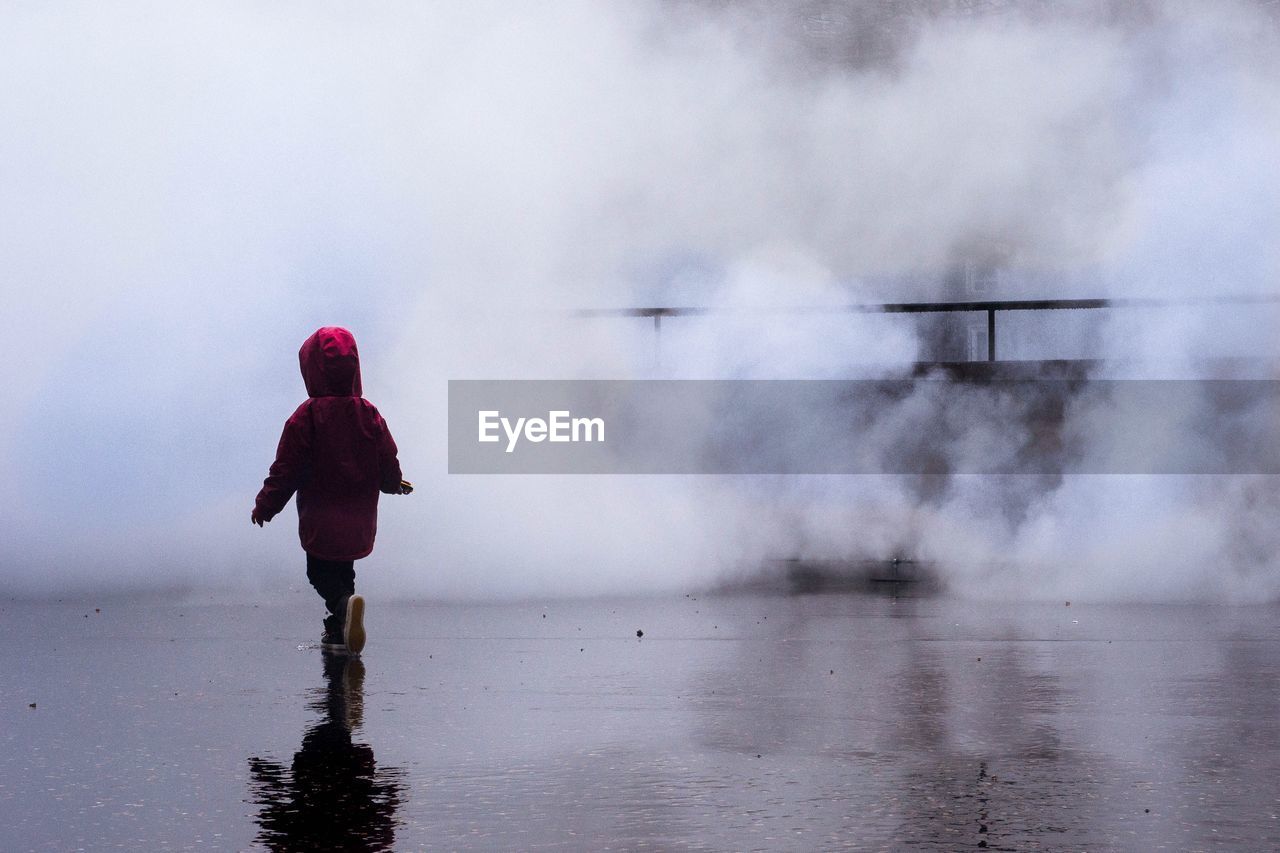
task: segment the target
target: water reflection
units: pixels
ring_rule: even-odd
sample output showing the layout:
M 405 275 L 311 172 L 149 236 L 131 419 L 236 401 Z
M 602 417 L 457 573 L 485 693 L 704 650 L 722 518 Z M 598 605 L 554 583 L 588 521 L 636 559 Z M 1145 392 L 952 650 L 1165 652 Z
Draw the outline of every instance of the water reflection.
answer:
M 1280 723 L 1280 663 L 1272 643 L 1259 643 L 1250 631 L 1232 628 L 1204 672 L 1182 677 L 1174 695 L 1199 718 L 1212 723 L 1184 733 L 1175 752 L 1168 757 L 1168 773 L 1179 781 L 1177 796 L 1164 803 L 1165 809 L 1193 828 L 1184 834 L 1185 842 L 1202 848 L 1232 846 L 1241 849 L 1280 849 L 1275 779 L 1280 768 L 1280 754 L 1276 748 Z
M 389 850 L 395 845 L 396 811 L 402 800 L 402 772 L 396 769 L 378 769 L 371 746 L 353 741 L 352 734 L 362 723 L 364 667 L 359 658 L 325 654 L 323 658 L 325 686 L 317 689 L 311 707 L 322 715 L 304 734 L 301 746 L 289 768 L 274 760 L 250 757 L 251 783 L 255 803 L 262 808 L 257 818 L 260 828 L 256 841 L 271 850 Z
M 1116 818 L 1096 802 L 1100 781 L 1119 775 L 1112 763 L 1077 740 L 1063 722 L 1079 700 L 1073 684 L 1062 678 L 1058 647 L 1035 643 L 1026 626 L 988 614 L 978 639 L 955 637 L 959 616 L 932 602 L 802 598 L 772 606 L 768 615 L 749 611 L 731 630 L 765 640 L 738 645 L 732 657 L 699 674 L 693 690 L 706 698 L 695 706 L 694 737 L 709 753 L 758 759 L 738 788 L 746 799 L 757 787 L 764 793 L 750 804 L 754 823 L 762 828 L 781 824 L 816 847 L 853 845 L 876 849 L 1057 849 L 1058 844 L 1107 847 L 1105 829 Z

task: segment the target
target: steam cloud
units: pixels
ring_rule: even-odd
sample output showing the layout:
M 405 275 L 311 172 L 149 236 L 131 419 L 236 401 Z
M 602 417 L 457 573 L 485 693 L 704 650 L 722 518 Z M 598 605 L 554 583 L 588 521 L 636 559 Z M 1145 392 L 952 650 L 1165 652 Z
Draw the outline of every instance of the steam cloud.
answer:
M 264 533 L 248 526 L 248 512 L 285 418 L 303 395 L 294 353 L 319 324 L 352 327 L 362 348 L 366 391 L 395 431 L 415 496 L 384 501 L 377 550 L 358 570 L 373 595 L 499 596 L 660 590 L 699 586 L 771 557 L 911 554 L 940 561 L 956 593 L 1029 597 L 1273 600 L 1280 591 L 1274 478 L 1073 477 L 1048 485 L 1016 478 L 956 477 L 931 492 L 904 478 L 448 478 L 443 409 L 446 378 L 831 377 L 891 373 L 933 354 L 935 327 L 879 317 L 790 319 L 762 314 L 669 321 L 656 365 L 652 329 L 639 320 L 565 318 L 560 309 L 647 304 L 757 306 L 955 298 L 965 264 L 1005 271 L 987 295 L 999 297 L 1154 296 L 1273 292 L 1280 269 L 1280 38 L 1272 3 L 1242 3 L 380 3 L 9 4 L 0 15 L 0 255 L 9 375 L 0 421 L 0 551 L 4 590 L 24 595 L 173 586 L 275 587 L 303 576 L 290 511 Z M 1217 309 L 1010 320 L 1011 358 L 1098 357 L 1140 376 L 1203 376 L 1206 357 L 1276 357 L 1275 312 Z

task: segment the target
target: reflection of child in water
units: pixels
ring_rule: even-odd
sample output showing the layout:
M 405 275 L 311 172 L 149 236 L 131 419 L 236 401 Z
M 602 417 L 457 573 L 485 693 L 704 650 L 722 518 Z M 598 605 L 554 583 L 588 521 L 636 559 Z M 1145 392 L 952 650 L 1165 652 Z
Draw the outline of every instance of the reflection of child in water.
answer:
M 260 527 L 281 511 L 296 491 L 301 544 L 307 555 L 307 578 L 325 601 L 329 614 L 324 623 L 323 648 L 360 653 L 365 643 L 363 597 L 354 594 L 354 561 L 370 554 L 374 543 L 379 493 L 408 494 L 413 487 L 401 478 L 396 444 L 376 407 L 362 397 L 359 359 L 354 336 L 342 327 L 323 327 L 306 339 L 298 354 L 308 397 L 286 421 L 273 464 L 255 503 L 250 519 Z
M 395 812 L 399 805 L 403 787 L 398 770 L 378 770 L 371 747 L 352 742 L 352 729 L 359 726 L 363 701 L 364 666 L 358 658 L 323 656 L 327 686 L 312 706 L 323 713 L 321 721 L 307 730 L 289 772 L 279 763 L 255 757 L 249 760 L 255 803 L 262 807 L 258 819 L 261 830 L 256 841 L 271 850 L 385 850 L 394 848 Z

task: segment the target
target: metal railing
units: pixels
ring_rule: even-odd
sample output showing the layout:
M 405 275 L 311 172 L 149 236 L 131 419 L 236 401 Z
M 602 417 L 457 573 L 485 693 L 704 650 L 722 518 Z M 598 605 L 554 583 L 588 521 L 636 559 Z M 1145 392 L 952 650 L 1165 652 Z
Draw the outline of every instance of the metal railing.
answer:
M 684 307 L 665 306 L 622 308 L 580 309 L 571 312 L 574 317 L 623 317 L 652 318 L 655 337 L 655 353 L 660 340 L 662 318 L 720 315 L 905 314 L 985 312 L 987 321 L 987 362 L 997 361 L 996 315 L 1000 312 L 1028 311 L 1190 307 L 1207 307 L 1227 305 L 1280 304 L 1280 294 L 1239 294 L 1207 297 L 1162 298 L 1108 298 L 997 300 L 942 302 L 857 303 L 845 305 L 720 308 L 688 306 Z

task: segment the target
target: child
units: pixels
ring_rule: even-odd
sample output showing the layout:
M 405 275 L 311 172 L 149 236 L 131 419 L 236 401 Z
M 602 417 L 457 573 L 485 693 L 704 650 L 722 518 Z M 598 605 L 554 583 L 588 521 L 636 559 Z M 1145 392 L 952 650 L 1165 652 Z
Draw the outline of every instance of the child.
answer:
M 413 486 L 402 479 L 395 442 L 375 406 L 363 398 L 356 344 L 349 330 L 324 326 L 306 340 L 298 353 L 308 397 L 287 420 L 273 462 L 250 517 L 260 527 L 280 512 L 296 490 L 301 545 L 307 555 L 307 578 L 324 600 L 330 616 L 325 619 L 322 649 L 359 654 L 365 642 L 363 597 L 354 594 L 354 561 L 368 555 L 373 549 L 379 493 L 409 494 Z

